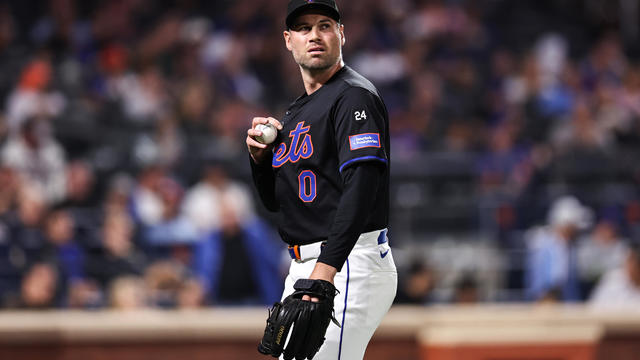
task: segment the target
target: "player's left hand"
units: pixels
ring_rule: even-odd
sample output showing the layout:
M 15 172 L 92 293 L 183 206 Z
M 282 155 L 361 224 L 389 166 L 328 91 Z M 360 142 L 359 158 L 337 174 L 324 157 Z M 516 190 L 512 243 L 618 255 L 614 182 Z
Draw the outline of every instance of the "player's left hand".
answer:
M 285 360 L 298 359 L 312 359 L 319 350 L 324 342 L 326 331 L 331 321 L 340 326 L 334 315 L 334 299 L 338 291 L 333 284 L 323 280 L 299 279 L 294 285 L 294 292 L 284 299 L 282 303 L 276 302 L 270 310 L 264 335 L 258 347 L 258 352 L 278 358 L 282 353 Z M 319 300 L 316 302 L 301 300 L 305 295 Z

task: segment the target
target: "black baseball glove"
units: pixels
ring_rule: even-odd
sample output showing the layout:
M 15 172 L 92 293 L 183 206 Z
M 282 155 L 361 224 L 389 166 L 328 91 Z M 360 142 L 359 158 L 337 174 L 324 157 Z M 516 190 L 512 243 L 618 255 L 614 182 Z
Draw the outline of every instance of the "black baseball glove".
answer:
M 331 320 L 338 326 L 340 325 L 334 316 L 334 298 L 338 292 L 334 285 L 324 280 L 298 279 L 294 285 L 294 292 L 281 302 L 276 302 L 270 310 L 264 335 L 258 347 L 258 351 L 263 354 L 278 357 L 284 352 L 284 360 L 294 359 L 299 360 L 312 359 L 319 350 L 325 339 L 325 334 Z M 301 299 L 305 294 L 319 299 L 318 303 Z M 291 334 L 285 348 L 285 343 L 291 329 Z

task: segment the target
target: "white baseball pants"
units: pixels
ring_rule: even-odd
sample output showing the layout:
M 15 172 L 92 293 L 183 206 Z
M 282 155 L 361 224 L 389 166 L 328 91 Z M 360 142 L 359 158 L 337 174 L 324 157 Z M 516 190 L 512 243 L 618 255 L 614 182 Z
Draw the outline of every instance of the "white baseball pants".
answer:
M 326 333 L 326 340 L 313 360 L 356 360 L 363 359 L 367 345 L 373 334 L 392 304 L 397 288 L 397 272 L 388 243 L 387 230 L 385 229 L 361 234 L 342 269 L 335 277 L 334 282 L 336 287 L 340 292 L 335 298 L 334 306 L 336 319 L 341 323 L 341 329 L 331 322 Z M 300 260 L 292 260 L 283 295 L 283 299 L 294 291 L 293 286 L 299 278 L 308 278 L 313 270 L 321 248 L 320 242 L 300 247 Z

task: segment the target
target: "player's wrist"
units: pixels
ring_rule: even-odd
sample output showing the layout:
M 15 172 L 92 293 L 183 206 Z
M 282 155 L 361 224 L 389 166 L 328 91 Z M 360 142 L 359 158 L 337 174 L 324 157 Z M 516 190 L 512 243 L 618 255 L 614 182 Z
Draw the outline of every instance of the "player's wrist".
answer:
M 330 265 L 321 262 L 317 262 L 314 269 L 308 279 L 324 280 L 329 282 L 333 284 L 335 276 L 337 272 L 336 268 Z

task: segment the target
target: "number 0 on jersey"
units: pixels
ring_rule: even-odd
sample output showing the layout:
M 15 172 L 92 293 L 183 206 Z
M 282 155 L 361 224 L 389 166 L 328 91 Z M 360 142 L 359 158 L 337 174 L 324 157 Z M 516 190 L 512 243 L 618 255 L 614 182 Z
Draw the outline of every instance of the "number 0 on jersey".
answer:
M 315 199 L 316 195 L 316 175 L 310 170 L 304 170 L 298 175 L 299 194 L 299 198 L 304 202 L 311 202 Z

